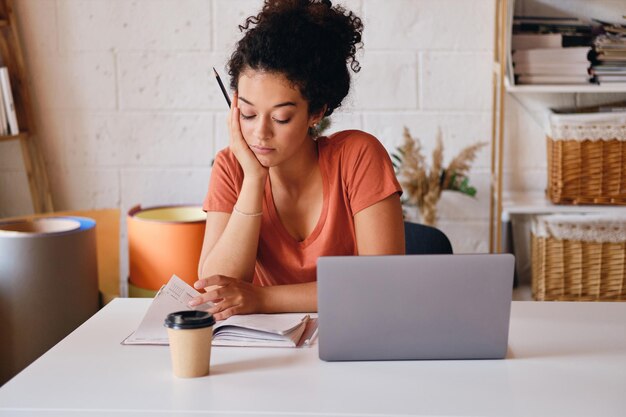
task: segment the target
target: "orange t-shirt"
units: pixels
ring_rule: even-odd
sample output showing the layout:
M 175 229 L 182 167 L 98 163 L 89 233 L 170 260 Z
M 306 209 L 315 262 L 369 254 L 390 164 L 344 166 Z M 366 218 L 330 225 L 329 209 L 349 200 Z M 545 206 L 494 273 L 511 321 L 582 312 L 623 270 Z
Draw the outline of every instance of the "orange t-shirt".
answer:
M 318 257 L 333 255 L 357 255 L 357 248 L 353 215 L 393 194 L 402 192 L 388 154 L 380 142 L 373 136 L 361 131 L 350 130 L 336 133 L 328 137 L 321 137 L 317 140 L 319 164 L 323 182 L 323 205 L 321 215 L 316 226 L 310 235 L 301 242 L 290 235 L 281 222 L 273 201 L 270 182 L 266 182 L 261 229 L 253 283 L 263 286 L 302 283 L 316 281 L 316 265 Z M 232 212 L 242 186 L 243 172 L 233 153 L 227 148 L 217 153 L 212 170 L 208 192 L 203 204 L 204 211 Z

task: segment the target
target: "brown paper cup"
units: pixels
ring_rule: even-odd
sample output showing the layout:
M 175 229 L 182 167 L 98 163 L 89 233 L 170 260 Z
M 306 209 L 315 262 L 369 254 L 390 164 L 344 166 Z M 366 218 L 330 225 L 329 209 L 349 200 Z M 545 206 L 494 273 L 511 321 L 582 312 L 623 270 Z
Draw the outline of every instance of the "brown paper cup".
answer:
M 168 315 L 165 322 L 168 332 L 171 357 L 174 375 L 183 378 L 188 378 L 199 377 L 209 375 L 210 369 L 211 344 L 214 319 L 209 313 L 194 311 L 183 311 Z
M 174 375 L 183 378 L 188 378 L 199 377 L 209 375 L 210 369 L 210 360 L 212 333 L 212 327 L 197 329 L 174 329 L 168 328 L 168 332 L 171 356 Z

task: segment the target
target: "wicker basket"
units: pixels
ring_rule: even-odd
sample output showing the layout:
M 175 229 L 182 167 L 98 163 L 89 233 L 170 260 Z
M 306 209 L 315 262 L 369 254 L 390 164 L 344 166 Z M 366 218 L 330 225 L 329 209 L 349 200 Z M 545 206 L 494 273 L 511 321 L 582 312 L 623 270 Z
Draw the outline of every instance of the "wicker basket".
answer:
M 532 292 L 534 300 L 603 301 L 615 301 L 626 300 L 626 217 L 612 217 L 593 215 L 546 215 L 534 217 L 531 230 Z
M 547 137 L 548 178 L 547 193 L 550 200 L 558 204 L 626 204 L 626 110 L 617 112 L 591 113 L 589 109 L 582 109 L 580 113 L 567 113 L 563 114 L 554 112 L 550 115 L 551 132 Z

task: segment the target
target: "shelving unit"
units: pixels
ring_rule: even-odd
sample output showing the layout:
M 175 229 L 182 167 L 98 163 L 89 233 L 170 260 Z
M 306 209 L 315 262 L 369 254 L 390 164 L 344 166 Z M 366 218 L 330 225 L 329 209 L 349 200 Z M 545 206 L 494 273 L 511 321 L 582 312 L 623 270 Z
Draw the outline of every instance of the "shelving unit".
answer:
M 626 83 L 621 83 L 597 85 L 590 84 L 588 85 L 512 85 L 506 76 L 504 82 L 506 92 L 514 94 L 523 93 L 613 93 L 626 92 Z
M 490 252 L 503 252 L 503 243 L 507 236 L 502 224 L 510 215 L 519 214 L 558 213 L 624 212 L 625 208 L 617 206 L 572 206 L 551 204 L 542 193 L 513 193 L 503 197 L 502 186 L 504 146 L 505 116 L 506 112 L 504 102 L 507 94 L 542 93 L 622 93 L 626 92 L 626 83 L 598 85 L 512 85 L 507 76 L 507 69 L 514 0 L 496 0 L 493 73 L 492 122 L 491 193 L 490 204 Z M 554 0 L 550 2 L 567 4 L 567 0 Z
M 0 136 L 0 142 L 13 141 L 19 141 L 21 151 L 30 191 L 34 212 L 39 213 L 54 211 L 43 157 L 38 146 L 27 71 L 20 41 L 12 0 L 0 0 L 0 63 L 8 69 L 20 133 L 16 135 L 10 135 Z
M 624 206 L 588 205 L 557 205 L 553 204 L 547 199 L 543 193 L 514 192 L 503 195 L 503 199 L 502 203 L 503 209 L 503 217 L 519 214 L 545 214 L 557 212 L 562 213 L 576 213 L 580 214 L 587 213 L 618 213 L 623 214 L 626 209 Z

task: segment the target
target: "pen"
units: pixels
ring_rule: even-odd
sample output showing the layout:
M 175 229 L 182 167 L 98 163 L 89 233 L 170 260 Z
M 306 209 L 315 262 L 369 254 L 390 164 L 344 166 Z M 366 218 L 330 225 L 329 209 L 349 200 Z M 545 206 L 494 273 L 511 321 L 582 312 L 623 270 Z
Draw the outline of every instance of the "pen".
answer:
M 231 101 L 225 88 L 223 84 L 219 75 L 214 67 L 213 68 L 213 69 L 216 79 L 223 94 L 226 100 L 229 107 L 231 106 Z

